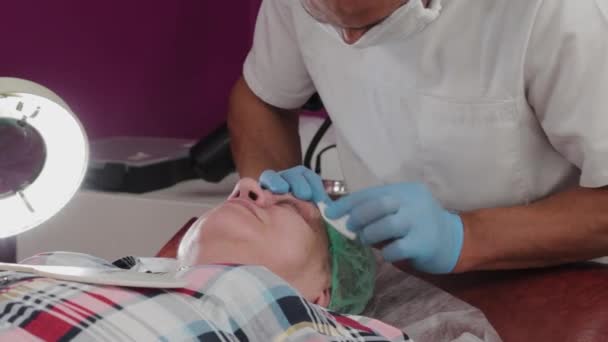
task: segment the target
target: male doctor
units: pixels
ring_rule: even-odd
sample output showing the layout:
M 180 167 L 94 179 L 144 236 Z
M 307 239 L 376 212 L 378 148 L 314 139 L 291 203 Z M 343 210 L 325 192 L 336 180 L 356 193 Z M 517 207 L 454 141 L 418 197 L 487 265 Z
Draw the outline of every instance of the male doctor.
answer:
M 240 176 L 260 177 L 261 184 L 275 193 L 291 192 L 298 198 L 331 203 L 325 214 L 333 218 L 349 215 L 348 225 L 364 244 L 380 245 L 386 261 L 409 261 L 416 269 L 431 273 L 465 272 L 475 270 L 539 267 L 608 255 L 608 0 L 264 0 L 258 17 L 253 46 L 245 62 L 243 75 L 232 91 L 229 113 L 233 152 Z M 335 125 L 342 169 L 351 194 L 333 203 L 325 195 L 318 176 L 302 166 L 296 112 L 317 91 Z

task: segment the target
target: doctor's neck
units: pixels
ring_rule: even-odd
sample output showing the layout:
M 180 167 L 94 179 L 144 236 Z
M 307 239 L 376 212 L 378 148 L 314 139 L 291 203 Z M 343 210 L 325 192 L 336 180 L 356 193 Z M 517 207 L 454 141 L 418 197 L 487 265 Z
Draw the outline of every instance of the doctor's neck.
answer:
M 341 30 L 344 42 L 348 44 L 353 44 L 360 40 L 370 29 L 386 20 L 392 14 L 410 1 L 421 1 L 424 7 L 428 7 L 432 0 L 323 0 L 304 0 L 305 6 L 308 12 L 319 21 L 329 23 L 337 27 Z

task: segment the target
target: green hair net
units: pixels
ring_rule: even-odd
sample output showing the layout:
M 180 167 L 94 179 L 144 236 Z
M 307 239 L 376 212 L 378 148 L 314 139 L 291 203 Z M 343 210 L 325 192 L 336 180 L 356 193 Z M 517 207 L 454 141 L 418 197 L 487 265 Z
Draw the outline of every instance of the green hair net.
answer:
M 362 312 L 373 295 L 376 272 L 376 262 L 371 248 L 363 246 L 357 241 L 353 241 L 346 238 L 329 225 L 325 223 L 329 240 L 329 251 L 330 257 L 332 278 L 331 297 L 329 307 L 330 310 L 344 314 L 350 314 L 357 315 Z

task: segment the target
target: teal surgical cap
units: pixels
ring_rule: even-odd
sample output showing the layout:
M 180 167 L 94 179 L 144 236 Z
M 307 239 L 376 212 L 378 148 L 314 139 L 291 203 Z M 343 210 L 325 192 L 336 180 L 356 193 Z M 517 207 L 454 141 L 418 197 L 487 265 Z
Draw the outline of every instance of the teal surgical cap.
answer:
M 376 262 L 371 248 L 361 245 L 357 240 L 353 241 L 344 237 L 329 225 L 325 223 L 329 239 L 329 247 L 332 277 L 331 294 L 329 309 L 338 313 L 358 315 L 362 312 L 373 295 L 376 272 Z

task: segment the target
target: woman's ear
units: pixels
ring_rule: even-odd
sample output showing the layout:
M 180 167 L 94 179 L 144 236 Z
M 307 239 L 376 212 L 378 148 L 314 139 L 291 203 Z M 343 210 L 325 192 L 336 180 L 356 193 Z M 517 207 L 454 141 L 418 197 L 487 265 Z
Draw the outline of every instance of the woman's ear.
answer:
M 322 307 L 326 308 L 329 306 L 331 299 L 331 289 L 327 286 L 313 301 L 313 303 Z

